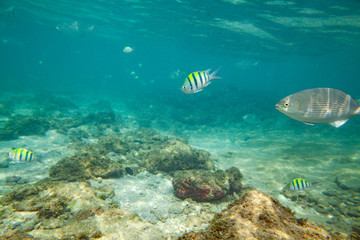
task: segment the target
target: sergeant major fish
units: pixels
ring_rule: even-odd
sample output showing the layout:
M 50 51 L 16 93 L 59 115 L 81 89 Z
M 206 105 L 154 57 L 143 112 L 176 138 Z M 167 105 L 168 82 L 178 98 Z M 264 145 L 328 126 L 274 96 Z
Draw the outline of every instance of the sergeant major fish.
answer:
M 314 183 L 310 183 L 308 180 L 300 178 L 295 178 L 297 179 L 293 179 L 286 187 L 293 191 L 302 191 L 309 187 L 313 186 Z
M 210 81 L 214 79 L 220 79 L 221 77 L 216 76 L 216 74 L 220 69 L 221 68 L 216 69 L 213 73 L 209 74 L 210 70 L 194 72 L 188 75 L 186 79 L 184 81 L 183 85 L 181 89 L 183 92 L 189 94 L 198 92 L 203 90 L 203 88 L 207 86 L 211 83 Z
M 24 163 L 32 161 L 35 159 L 35 156 L 33 152 L 26 149 L 18 148 L 17 149 L 13 149 L 8 153 L 8 157 L 15 162 L 22 162 Z
M 288 116 L 303 123 L 313 125 L 313 123 L 325 123 L 335 127 L 339 127 L 346 123 L 349 119 L 355 115 L 360 115 L 360 105 L 356 100 L 346 93 L 336 89 L 328 88 L 314 88 L 312 89 L 304 90 L 288 96 L 279 101 L 276 105 L 276 109 Z

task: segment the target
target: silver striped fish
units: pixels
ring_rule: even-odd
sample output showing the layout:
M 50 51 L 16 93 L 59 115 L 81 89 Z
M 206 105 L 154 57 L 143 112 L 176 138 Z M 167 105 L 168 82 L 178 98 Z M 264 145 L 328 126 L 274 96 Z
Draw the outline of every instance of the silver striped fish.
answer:
M 312 125 L 315 123 L 325 123 L 335 127 L 339 127 L 346 123 L 349 119 L 355 115 L 360 115 L 360 105 L 356 100 L 346 93 L 336 89 L 328 88 L 314 88 L 312 89 L 304 90 L 288 96 L 279 101 L 276 105 L 276 109 L 288 116 L 303 123 Z
M 183 92 L 189 94 L 198 92 L 203 90 L 203 88 L 207 86 L 211 83 L 210 81 L 214 79 L 220 79 L 220 77 L 216 76 L 216 74 L 220 69 L 221 68 L 216 69 L 213 73 L 209 74 L 210 70 L 193 72 L 194 73 L 189 74 L 185 80 L 181 89 Z
M 19 148 L 17 149 L 13 149 L 8 153 L 8 157 L 12 160 L 16 162 L 29 162 L 34 160 L 35 158 L 35 156 L 33 152 L 26 149 Z

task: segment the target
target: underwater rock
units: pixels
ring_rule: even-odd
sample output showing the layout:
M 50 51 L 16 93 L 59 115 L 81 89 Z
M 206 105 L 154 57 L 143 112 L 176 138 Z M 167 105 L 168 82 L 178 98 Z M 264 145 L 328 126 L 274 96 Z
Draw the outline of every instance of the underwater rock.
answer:
M 84 123 L 88 123 L 103 124 L 110 124 L 115 122 L 116 121 L 116 117 L 115 113 L 112 110 L 110 111 L 91 113 L 84 119 Z
M 230 185 L 230 193 L 236 192 L 234 193 L 240 193 L 243 188 L 241 181 L 243 177 L 243 176 L 240 171 L 237 167 L 231 167 L 225 171 Z
M 22 177 L 14 175 L 10 176 L 8 176 L 5 178 L 5 182 L 6 184 L 11 185 L 17 184 L 18 181 L 21 180 Z
M 155 130 L 148 128 L 144 128 L 142 129 L 138 129 L 126 132 L 123 135 L 124 140 L 126 141 L 130 149 L 135 150 L 143 149 L 148 150 L 153 149 L 155 145 L 156 146 L 159 146 L 165 143 L 168 139 L 168 137 L 164 137 L 160 135 L 160 133 Z
M 163 144 L 162 144 L 160 149 L 151 150 L 144 155 L 142 164 L 149 172 L 154 173 L 158 171 L 170 172 L 179 170 L 200 169 L 209 170 L 213 170 L 214 168 L 213 158 L 211 156 L 208 152 L 201 150 L 196 150 L 192 148 L 188 145 L 176 139 L 170 139 Z
M 10 102 L 0 102 L 0 115 L 8 116 L 12 114 L 11 113 L 13 112 L 13 104 Z
M 112 135 L 110 136 L 106 136 L 99 138 L 98 143 L 98 145 L 102 148 L 107 152 L 116 152 L 114 153 L 125 155 L 128 151 L 129 153 L 129 148 L 127 144 L 123 139 L 123 138 L 117 135 Z
M 94 110 L 94 109 L 98 111 L 113 111 L 112 109 L 111 102 L 107 100 L 100 100 L 96 102 L 91 104 L 89 110 Z
M 69 201 L 67 198 L 60 196 L 59 197 L 50 199 L 42 205 L 39 211 L 38 212 L 38 217 L 43 217 L 47 219 L 52 218 L 56 218 L 63 214 L 67 211 L 70 211 L 66 208 L 67 206 Z
M 242 177 L 240 171 L 236 168 L 232 168 L 225 171 L 219 170 L 214 173 L 205 171 L 197 170 L 190 170 L 180 171 L 176 173 L 173 179 L 172 184 L 177 196 L 182 199 L 190 198 L 196 201 L 210 201 L 220 199 L 231 192 L 235 192 L 239 193 L 242 189 L 241 180 Z
M 83 119 L 81 115 L 74 117 L 61 117 L 55 118 L 50 120 L 51 126 L 51 128 L 56 129 L 57 132 L 63 134 L 67 134 L 67 133 L 69 129 L 78 127 L 83 124 Z
M 5 207 L 6 217 L 1 218 L 0 229 L 8 229 L 6 236 L 10 239 L 54 239 L 54 235 L 58 239 L 81 239 L 98 238 L 102 236 L 97 223 L 96 216 L 100 216 L 104 211 L 107 206 L 100 200 L 96 196 L 88 184 L 84 183 L 74 183 L 70 184 L 62 182 L 54 182 L 47 180 L 43 180 L 32 185 L 29 185 L 16 189 L 11 193 L 1 198 L 1 204 Z M 20 193 L 22 197 L 14 197 Z M 19 238 L 16 236 L 24 236 Z M 73 207 L 78 205 L 78 208 Z M 32 194 L 25 194 L 30 192 Z
M 68 136 L 71 141 L 74 142 L 80 142 L 84 139 L 89 137 L 89 134 L 85 131 L 82 129 L 75 129 L 77 130 L 70 129 L 68 132 Z
M 109 185 L 105 185 L 101 187 L 94 190 L 95 193 L 98 197 L 99 198 L 103 200 L 108 199 L 110 199 L 114 197 L 115 196 L 115 192 L 113 187 Z
M 86 171 L 85 165 L 83 163 L 80 159 L 73 156 L 74 157 L 66 157 L 57 162 L 54 166 L 50 167 L 49 175 L 51 179 L 58 180 L 65 180 L 71 182 L 75 181 L 79 181 L 88 179 L 92 178 L 90 173 Z
M 360 192 L 360 179 L 357 177 L 360 175 L 347 173 L 345 174 L 344 174 L 336 176 L 336 180 L 335 181 L 337 185 L 341 188 L 345 190 L 349 190 L 350 189 L 355 191 Z
M 120 209 L 116 204 L 112 204 L 99 198 L 98 195 L 102 190 L 109 192 L 111 188 L 93 190 L 88 183 L 83 182 L 79 183 L 55 182 L 48 179 L 43 180 L 31 185 L 15 189 L 12 193 L 0 198 L 0 229 L 1 239 L 95 239 L 99 238 L 104 239 L 168 239 L 154 224 L 142 222 L 136 214 Z M 13 198 L 20 193 L 21 197 Z M 14 208 L 14 206 L 22 206 L 22 208 Z
M 356 224 L 355 223 L 352 227 L 352 232 L 349 237 L 348 239 L 352 239 L 357 240 L 355 239 L 360 239 L 360 223 Z
M 33 108 L 35 107 L 40 109 L 41 108 L 48 112 L 51 111 L 64 111 L 73 109 L 77 109 L 77 105 L 65 98 L 48 93 L 41 93 L 33 96 L 32 98 L 28 99 L 29 103 Z
M 308 222 L 307 219 L 299 219 L 295 218 L 291 210 L 281 205 L 278 200 L 267 194 L 256 190 L 252 190 L 244 194 L 242 198 L 229 205 L 227 209 L 213 219 L 210 225 L 207 229 L 200 231 L 187 233 L 178 239 L 190 240 L 205 239 L 209 240 L 216 239 L 292 239 L 311 239 L 315 240 L 326 239 L 333 239 L 334 234 L 328 232 L 315 224 Z M 337 239 L 342 239 L 338 237 Z
M 1 128 L 0 129 L 0 140 L 12 140 L 16 139 L 20 136 L 39 135 L 44 135 L 46 131 L 50 129 L 50 123 L 44 119 L 37 118 L 31 117 L 27 117 L 20 115 L 16 115 L 6 122 L 5 126 Z
M 0 168 L 7 168 L 9 165 L 9 160 L 6 158 L 0 158 Z
M 97 178 L 98 177 L 105 178 L 118 177 L 122 175 L 122 167 L 120 163 L 112 161 L 107 157 L 103 155 L 98 155 L 91 153 L 83 153 L 61 159 L 60 161 L 50 168 L 49 176 L 53 179 L 56 180 L 77 181 L 89 179 L 93 177 Z

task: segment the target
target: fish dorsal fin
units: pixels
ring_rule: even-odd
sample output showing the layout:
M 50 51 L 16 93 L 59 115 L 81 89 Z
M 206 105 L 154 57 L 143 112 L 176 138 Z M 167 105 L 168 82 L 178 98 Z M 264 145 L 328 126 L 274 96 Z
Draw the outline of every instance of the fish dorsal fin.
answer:
M 347 119 L 345 120 L 340 120 L 329 123 L 330 125 L 336 127 L 337 128 L 341 126 L 347 122 L 349 120 Z

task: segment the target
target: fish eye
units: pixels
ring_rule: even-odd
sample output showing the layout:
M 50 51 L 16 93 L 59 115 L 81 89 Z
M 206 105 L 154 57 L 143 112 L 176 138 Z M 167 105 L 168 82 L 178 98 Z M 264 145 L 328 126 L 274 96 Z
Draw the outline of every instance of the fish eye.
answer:
M 289 103 L 284 103 L 284 106 L 287 107 L 289 106 Z

